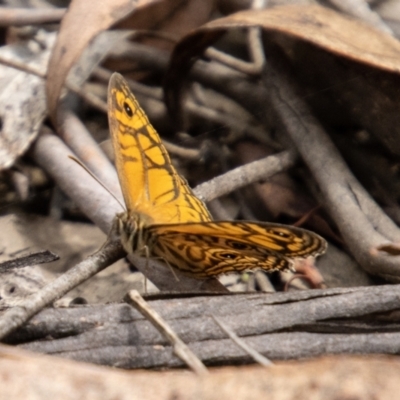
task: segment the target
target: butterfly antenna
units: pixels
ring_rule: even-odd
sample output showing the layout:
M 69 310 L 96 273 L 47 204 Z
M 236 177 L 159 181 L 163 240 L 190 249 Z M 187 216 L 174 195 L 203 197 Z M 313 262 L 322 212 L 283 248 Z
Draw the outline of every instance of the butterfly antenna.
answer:
M 89 168 L 80 160 L 74 156 L 72 155 L 67 156 L 81 167 L 98 183 L 119 203 L 121 205 L 122 209 L 126 210 L 126 208 L 124 205 L 112 192 L 99 178 L 95 176 L 93 172 L 89 170 Z

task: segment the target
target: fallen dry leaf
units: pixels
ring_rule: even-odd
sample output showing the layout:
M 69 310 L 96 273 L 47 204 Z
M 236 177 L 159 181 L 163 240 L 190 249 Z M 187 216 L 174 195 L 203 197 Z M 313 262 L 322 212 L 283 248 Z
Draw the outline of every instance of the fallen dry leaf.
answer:
M 83 0 L 73 0 L 70 5 L 61 23 L 59 34 L 48 65 L 48 74 L 46 90 L 48 106 L 50 115 L 55 122 L 56 120 L 56 110 L 62 87 L 71 68 L 76 62 L 88 44 L 96 35 L 105 30 L 126 16 L 133 11 L 139 10 L 155 2 L 157 0 L 141 0 L 137 1 L 129 0 L 105 0 L 95 6 L 90 2 Z

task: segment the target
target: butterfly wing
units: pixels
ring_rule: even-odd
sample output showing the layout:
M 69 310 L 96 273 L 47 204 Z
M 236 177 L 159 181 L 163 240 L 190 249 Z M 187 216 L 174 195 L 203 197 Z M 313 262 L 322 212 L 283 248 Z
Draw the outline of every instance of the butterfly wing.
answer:
M 156 131 L 150 123 L 146 115 L 131 92 L 125 80 L 120 74 L 114 73 L 110 80 L 108 94 L 108 116 L 118 174 L 126 206 L 131 211 L 146 215 L 150 221 L 161 223 L 195 222 L 210 221 L 211 217 L 204 203 L 195 196 L 185 180 L 177 173 L 170 160 L 169 156 Z
M 147 228 L 146 232 L 149 236 L 150 251 L 153 256 L 162 258 L 171 266 L 198 278 L 202 278 L 219 275 L 227 272 L 260 269 L 268 271 L 289 269 L 293 263 L 293 259 L 319 255 L 325 252 L 327 245 L 325 240 L 315 233 L 299 228 L 277 224 L 235 221 L 214 221 L 200 224 L 190 223 L 186 224 L 154 225 Z

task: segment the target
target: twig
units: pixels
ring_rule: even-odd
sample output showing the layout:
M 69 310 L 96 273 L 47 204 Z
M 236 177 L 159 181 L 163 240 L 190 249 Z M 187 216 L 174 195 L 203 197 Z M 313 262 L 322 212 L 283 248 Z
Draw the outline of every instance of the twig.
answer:
M 186 148 L 169 142 L 163 139 L 163 143 L 170 154 L 173 154 L 182 158 L 190 160 L 199 160 L 201 155 L 201 150 L 193 148 Z
M 78 157 L 96 176 L 108 189 L 122 201 L 122 194 L 115 169 L 109 160 L 105 155 L 79 118 L 70 110 L 67 109 L 62 111 L 62 117 L 60 118 L 61 126 L 58 133 L 67 145 Z
M 239 294 L 227 296 L 208 296 L 157 300 L 151 301 L 152 308 L 164 318 L 184 342 L 188 343 L 202 361 L 207 363 L 248 362 L 252 360 L 234 345 L 208 315 L 215 315 L 228 322 L 232 329 L 256 350 L 272 359 L 307 357 L 320 354 L 357 352 L 362 353 L 397 353 L 400 341 L 398 313 L 386 313 L 399 308 L 399 285 L 386 285 L 382 286 L 344 289 L 332 289 L 279 293 L 269 296 L 262 294 Z M 27 342 L 23 347 L 30 350 L 43 352 L 80 360 L 130 368 L 177 366 L 181 364 L 166 345 L 167 341 L 155 330 L 149 329 L 149 322 L 142 319 L 133 309 L 125 304 L 111 304 L 67 309 L 46 309 L 27 325 L 13 335 L 10 339 Z M 377 313 L 383 313 L 381 322 L 377 323 Z M 53 340 L 42 340 L 50 336 L 60 338 Z M 368 324 L 368 317 L 372 314 L 373 320 Z
M 20 304 L 5 312 L 0 319 L 0 339 L 4 338 L 14 330 L 22 325 L 38 312 L 62 296 L 75 287 L 122 257 L 124 253 L 120 243 L 112 242 L 108 242 L 102 249 L 75 266 L 46 286 L 38 292 L 26 298 L 21 300 Z
M 256 182 L 262 179 L 267 179 L 277 173 L 289 168 L 294 164 L 296 157 L 292 151 L 285 151 L 278 154 L 266 157 L 260 160 L 255 161 L 234 169 L 207 182 L 199 185 L 194 189 L 194 193 L 200 198 L 204 200 L 209 201 L 233 191 L 248 184 Z
M 58 184 L 63 191 L 69 195 L 85 214 L 89 218 L 104 232 L 108 233 L 111 228 L 112 222 L 116 214 L 123 211 L 119 203 L 110 196 L 108 192 L 104 189 L 85 171 L 77 164 L 68 157 L 73 153 L 62 141 L 47 128 L 43 128 L 41 134 L 32 147 L 32 155 L 37 164 L 41 166 Z
M 51 252 L 47 250 L 45 250 L 14 259 L 10 260 L 0 263 L 0 273 L 3 272 L 8 271 L 12 269 L 21 268 L 38 264 L 47 263 L 58 260 L 60 257 Z
M 219 326 L 230 338 L 236 345 L 242 349 L 251 357 L 258 363 L 266 367 L 273 365 L 273 363 L 267 358 L 248 345 L 240 338 L 224 323 L 218 318 L 214 315 L 211 315 L 214 320 Z
M 23 8 L 12 8 L 0 7 L 0 26 L 4 27 L 11 26 L 18 26 L 39 24 L 59 22 L 65 14 L 66 9 L 39 8 L 35 9 Z
M 251 59 L 251 62 L 245 62 L 237 58 L 213 48 L 209 48 L 205 51 L 205 55 L 221 63 L 237 70 L 243 73 L 251 75 L 260 75 L 265 63 L 265 58 L 262 41 L 262 29 L 259 27 L 249 27 L 247 33 L 248 47 Z M 266 7 L 266 1 L 262 0 L 253 0 L 251 7 L 253 9 L 261 9 Z
M 163 320 L 159 314 L 152 309 L 140 295 L 137 290 L 131 290 L 125 298 L 125 301 L 135 307 L 143 316 L 149 320 L 162 335 L 166 337 L 171 344 L 174 352 L 178 357 L 196 373 L 199 375 L 204 375 L 208 373 L 207 369 L 201 361 L 177 335 L 169 325 Z

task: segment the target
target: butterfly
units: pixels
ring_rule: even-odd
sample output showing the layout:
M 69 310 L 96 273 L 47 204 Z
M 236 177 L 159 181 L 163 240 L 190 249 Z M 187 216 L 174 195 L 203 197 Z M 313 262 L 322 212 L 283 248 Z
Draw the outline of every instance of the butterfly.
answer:
M 325 252 L 327 245 L 326 241 L 318 235 L 305 229 L 273 223 L 238 221 L 213 221 L 205 204 L 195 196 L 185 179 L 176 171 L 160 138 L 130 90 L 128 84 L 120 74 L 114 73 L 110 79 L 108 93 L 108 115 L 117 171 L 127 211 L 116 216 L 116 229 L 124 248 L 128 252 L 152 258 L 161 258 L 169 265 L 193 277 L 202 279 L 227 273 L 261 269 L 266 271 L 283 270 L 291 268 L 295 259 L 321 255 Z

